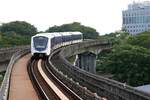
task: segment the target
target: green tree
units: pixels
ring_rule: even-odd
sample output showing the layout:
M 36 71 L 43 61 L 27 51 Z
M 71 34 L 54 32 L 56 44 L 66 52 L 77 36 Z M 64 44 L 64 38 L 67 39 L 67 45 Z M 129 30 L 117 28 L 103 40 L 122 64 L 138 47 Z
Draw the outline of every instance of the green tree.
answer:
M 30 36 L 36 33 L 37 33 L 37 29 L 32 25 L 24 21 L 15 21 L 13 22 L 1 24 L 3 25 L 0 27 L 0 31 L 3 33 L 9 32 L 13 32 L 17 34 L 24 35 L 30 35 Z
M 114 75 L 113 79 L 114 79 L 121 82 L 126 82 L 128 84 L 133 86 L 137 86 L 146 84 L 150 83 L 150 74 L 149 76 L 150 70 L 150 50 L 142 47 L 136 46 L 134 46 L 126 44 L 127 45 L 121 45 L 114 47 L 111 53 L 107 54 L 107 56 L 101 57 L 100 60 L 98 67 L 100 67 L 99 69 L 107 73 L 110 73 Z
M 112 42 L 112 44 L 119 45 L 125 42 L 126 42 L 126 41 L 130 36 L 130 34 L 126 32 L 122 31 L 118 32 L 102 35 L 104 36 L 99 36 L 99 39 L 106 39 Z
M 149 76 L 150 70 L 150 44 L 150 32 L 144 32 L 133 36 L 125 32 L 120 32 L 122 33 L 113 33 L 106 35 L 105 35 L 102 37 L 111 40 L 113 43 L 114 44 L 110 52 L 103 51 L 103 52 L 98 55 L 97 66 L 97 71 L 100 71 L 104 73 L 109 73 L 113 74 L 113 79 L 114 79 L 121 82 L 125 82 L 130 85 L 135 86 L 143 85 L 145 84 L 149 84 L 150 82 L 150 74 Z M 102 38 L 101 36 L 100 38 Z
M 68 24 L 64 24 L 60 26 L 55 26 L 51 27 L 45 31 L 48 32 L 66 32 L 70 31 L 75 32 L 73 31 L 78 31 L 83 33 L 83 37 L 86 39 L 96 39 L 97 38 L 99 33 L 93 28 L 82 25 L 81 24 L 77 22 L 75 22 Z
M 29 36 L 23 36 L 10 32 L 6 32 L 8 33 L 0 33 L 0 48 L 5 47 L 15 46 L 20 45 L 29 45 L 31 40 L 31 37 Z
M 146 48 L 150 48 L 150 32 L 144 32 L 139 34 L 138 34 L 129 38 L 128 38 L 127 42 L 132 45 L 136 45 L 141 46 Z

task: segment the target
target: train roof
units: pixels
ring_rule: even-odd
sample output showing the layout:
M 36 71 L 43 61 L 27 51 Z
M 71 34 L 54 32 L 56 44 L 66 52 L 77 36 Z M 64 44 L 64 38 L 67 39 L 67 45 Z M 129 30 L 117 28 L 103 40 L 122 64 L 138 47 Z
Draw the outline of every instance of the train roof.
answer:
M 74 35 L 82 35 L 82 33 L 80 32 L 54 32 L 50 33 L 39 33 L 33 36 L 34 37 L 39 36 L 43 36 L 51 38 L 61 36 Z

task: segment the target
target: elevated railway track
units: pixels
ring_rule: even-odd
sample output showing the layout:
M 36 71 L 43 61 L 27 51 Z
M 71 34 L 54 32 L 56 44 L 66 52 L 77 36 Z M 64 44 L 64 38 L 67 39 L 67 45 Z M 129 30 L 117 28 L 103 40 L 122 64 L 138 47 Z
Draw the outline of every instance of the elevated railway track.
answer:
M 28 68 L 28 72 L 34 86 L 38 94 L 40 99 L 45 100 L 83 100 L 80 97 L 71 90 L 64 84 L 52 73 L 50 69 L 46 69 L 49 67 L 50 67 L 52 66 L 47 66 L 48 60 L 45 58 L 41 59 L 37 58 L 35 59 L 33 58 L 29 63 Z
M 108 99 L 103 99 L 94 92 L 92 93 L 91 91 L 87 90 L 87 88 L 79 84 L 79 82 L 75 80 L 75 82 L 73 76 L 74 76 L 71 70 L 66 70 L 66 71 L 65 73 L 63 69 L 68 69 L 66 64 L 61 61 L 63 61 L 60 57 L 60 51 L 62 50 L 57 50 L 53 52 L 49 58 L 49 63 L 47 63 L 49 67 L 47 67 L 47 69 L 53 71 L 51 72 L 55 74 L 54 75 L 70 88 L 81 98 L 84 100 L 106 100 Z M 69 75 L 71 76 L 66 76 Z M 73 69 L 73 66 L 72 67 Z
M 74 46 L 67 47 L 62 50 L 58 54 L 51 57 L 50 59 L 50 63 L 52 63 L 52 65 L 56 67 L 56 69 L 62 73 L 70 79 L 71 79 L 74 81 L 79 83 L 81 85 L 79 86 L 85 87 L 85 89 L 89 90 L 94 93 L 97 93 L 99 96 L 107 98 L 109 100 L 150 100 L 150 94 L 139 91 L 130 86 L 126 85 L 125 85 L 122 83 L 109 79 L 99 76 L 92 74 L 74 66 L 69 62 L 67 61 L 66 57 L 73 56 L 71 55 L 76 54 L 76 50 L 78 55 L 79 49 L 87 48 L 84 46 L 88 44 L 83 45 L 77 44 L 78 45 Z M 104 43 L 100 44 L 103 46 L 102 49 L 106 49 L 105 43 L 103 44 Z M 83 94 L 82 97 L 83 98 L 85 98 Z M 97 45 L 97 43 L 93 44 L 96 45 Z M 78 95 L 81 95 L 79 92 Z M 90 98 L 91 96 L 87 97 Z M 63 79 L 62 81 L 64 81 Z M 92 42 L 91 43 L 92 45 Z
M 92 48 L 96 47 L 100 45 L 102 49 L 107 49 L 107 43 L 103 42 L 90 42 L 88 43 L 83 43 L 70 46 L 61 49 L 58 49 L 52 52 L 52 53 L 48 59 L 38 59 L 40 58 L 32 59 L 30 60 L 27 68 L 28 68 L 29 75 L 33 83 L 33 85 L 37 93 L 38 97 L 38 99 L 51 100 L 51 99 L 58 100 L 62 99 L 67 100 L 67 99 L 80 100 L 82 99 L 87 100 L 105 100 L 101 98 L 104 97 L 108 99 L 106 100 L 150 100 L 150 95 L 137 90 L 132 87 L 128 86 L 124 86 L 124 84 L 102 77 L 92 74 L 74 66 L 66 60 L 66 56 L 67 57 L 86 51 L 88 47 L 92 46 Z M 1 89 L 1 96 L 2 100 L 7 100 L 9 95 L 10 95 L 10 85 L 12 77 L 11 78 L 12 69 L 16 66 L 14 66 L 16 62 L 22 58 L 25 54 L 29 53 L 29 49 L 28 49 L 17 53 L 13 56 L 6 72 L 7 74 L 5 78 L 4 79 Z M 13 99 L 16 100 L 24 100 L 22 99 Z M 95 50 L 91 49 L 91 52 Z M 25 67 L 24 65 L 23 68 Z

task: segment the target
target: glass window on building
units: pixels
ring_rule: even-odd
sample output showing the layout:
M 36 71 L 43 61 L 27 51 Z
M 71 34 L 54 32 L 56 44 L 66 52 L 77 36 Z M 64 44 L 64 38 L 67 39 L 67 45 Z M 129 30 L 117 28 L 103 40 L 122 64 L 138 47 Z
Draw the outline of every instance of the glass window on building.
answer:
M 144 17 L 140 16 L 140 22 L 138 23 L 143 23 L 143 18 Z
M 126 17 L 126 24 L 129 24 L 129 17 Z
M 132 22 L 132 17 L 129 17 L 129 21 L 128 24 L 131 24 Z
M 142 23 L 145 23 L 145 16 L 141 17 L 143 18 L 142 21 Z
M 126 24 L 126 18 L 124 16 L 123 20 L 123 24 Z
M 147 16 L 143 16 L 143 23 L 147 23 Z
M 148 20 L 147 18 L 148 23 L 150 23 L 150 16 L 148 16 Z
M 140 23 L 140 19 L 139 15 L 136 19 L 136 22 L 139 23 Z
M 133 17 L 133 24 L 136 24 L 136 17 Z

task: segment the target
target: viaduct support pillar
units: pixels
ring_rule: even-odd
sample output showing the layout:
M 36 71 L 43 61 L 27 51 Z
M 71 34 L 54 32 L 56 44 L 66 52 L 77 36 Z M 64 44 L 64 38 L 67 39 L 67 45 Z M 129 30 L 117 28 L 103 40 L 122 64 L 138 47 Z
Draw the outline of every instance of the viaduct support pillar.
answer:
M 78 54 L 77 57 L 75 64 L 76 66 L 82 69 L 92 73 L 96 73 L 96 55 L 90 52 L 84 52 L 86 53 Z

